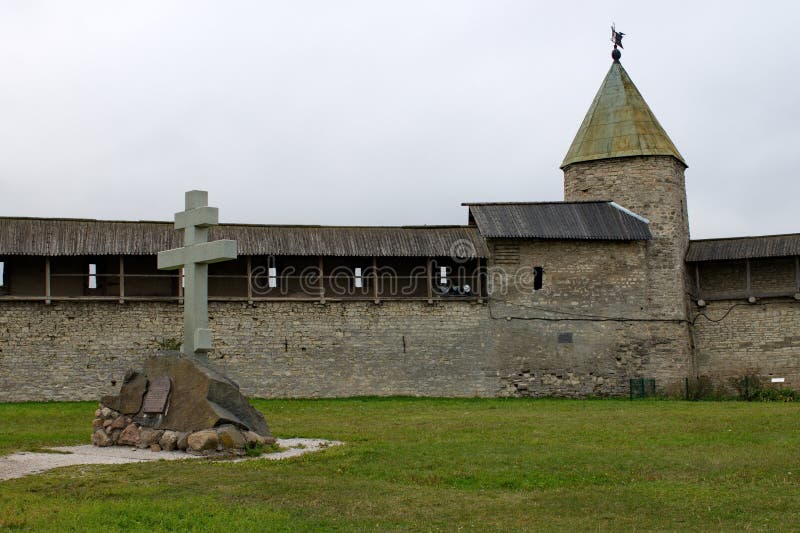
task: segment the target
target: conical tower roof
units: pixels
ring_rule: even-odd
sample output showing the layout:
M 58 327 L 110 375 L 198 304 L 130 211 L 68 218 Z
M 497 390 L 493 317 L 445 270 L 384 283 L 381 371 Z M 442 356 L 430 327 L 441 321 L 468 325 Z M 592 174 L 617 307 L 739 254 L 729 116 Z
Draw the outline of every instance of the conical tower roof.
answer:
M 561 166 L 562 169 L 568 165 L 579 162 L 622 157 L 656 155 L 671 155 L 685 165 L 685 161 L 660 124 L 625 70 L 619 62 L 615 60 L 591 105 Z

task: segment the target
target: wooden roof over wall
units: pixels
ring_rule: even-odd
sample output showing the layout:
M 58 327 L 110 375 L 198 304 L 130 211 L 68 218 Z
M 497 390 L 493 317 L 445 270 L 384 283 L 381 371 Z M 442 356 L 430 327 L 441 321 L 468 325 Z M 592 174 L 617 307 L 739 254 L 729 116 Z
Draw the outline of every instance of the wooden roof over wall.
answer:
M 800 255 L 800 234 L 786 234 L 779 235 L 699 240 L 691 241 L 686 258 L 686 262 L 698 262 L 732 260 L 754 258 L 787 257 Z
M 366 257 L 372 256 L 399 257 L 445 257 L 457 254 L 465 258 L 488 257 L 489 253 L 476 228 L 465 226 L 375 227 L 285 226 L 220 224 L 211 228 L 210 239 L 236 239 L 240 255 L 310 255 Z M 182 246 L 182 232 L 174 230 L 172 222 L 137 221 L 111 221 L 76 219 L 20 218 L 0 217 L 0 255 L 72 256 L 79 255 L 152 255 L 161 251 Z

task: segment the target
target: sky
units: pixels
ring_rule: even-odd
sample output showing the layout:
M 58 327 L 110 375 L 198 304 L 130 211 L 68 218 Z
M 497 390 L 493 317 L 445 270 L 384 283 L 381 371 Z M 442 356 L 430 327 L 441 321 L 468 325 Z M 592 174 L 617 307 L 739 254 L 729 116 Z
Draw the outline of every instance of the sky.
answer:
M 529 0 L 278 1 L 69 1 L 3 0 L 0 4 L 0 215 L 166 221 L 183 208 L 184 190 L 206 189 L 223 222 L 274 224 L 389 225 L 466 224 L 464 201 L 550 201 L 564 198 L 560 164 L 611 63 L 610 24 L 625 33 L 622 63 L 689 165 L 686 176 L 692 239 L 800 232 L 796 201 L 800 195 L 800 40 L 797 36 L 800 2 L 541 2 Z

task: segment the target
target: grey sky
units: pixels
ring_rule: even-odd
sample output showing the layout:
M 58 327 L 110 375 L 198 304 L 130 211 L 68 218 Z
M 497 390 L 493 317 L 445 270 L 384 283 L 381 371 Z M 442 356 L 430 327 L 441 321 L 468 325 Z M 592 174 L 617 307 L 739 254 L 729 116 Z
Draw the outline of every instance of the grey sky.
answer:
M 183 190 L 206 187 L 224 222 L 369 225 L 466 223 L 462 201 L 561 200 L 562 175 L 558 167 L 610 63 L 609 25 L 613 20 L 626 35 L 622 63 L 689 164 L 686 178 L 693 238 L 796 232 L 800 157 L 800 40 L 797 35 L 800 4 L 793 2 L 651 2 L 415 1 L 163 1 L 117 2 L 5 0 L 0 7 L 0 215 L 167 220 L 182 207 Z

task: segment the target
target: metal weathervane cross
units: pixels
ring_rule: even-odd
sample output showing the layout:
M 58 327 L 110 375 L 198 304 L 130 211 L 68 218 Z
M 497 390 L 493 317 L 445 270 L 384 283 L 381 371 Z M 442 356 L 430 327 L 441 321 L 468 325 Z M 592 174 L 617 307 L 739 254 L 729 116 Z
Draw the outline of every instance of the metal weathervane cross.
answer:
M 184 339 L 181 351 L 188 355 L 203 355 L 211 349 L 211 333 L 208 327 L 208 264 L 237 258 L 237 242 L 233 240 L 220 240 L 208 242 L 209 227 L 218 224 L 218 208 L 208 206 L 208 191 L 193 190 L 185 193 L 185 204 L 186 210 L 175 214 L 175 229 L 184 230 L 184 247 L 158 252 L 158 269 L 167 270 L 184 269 Z

